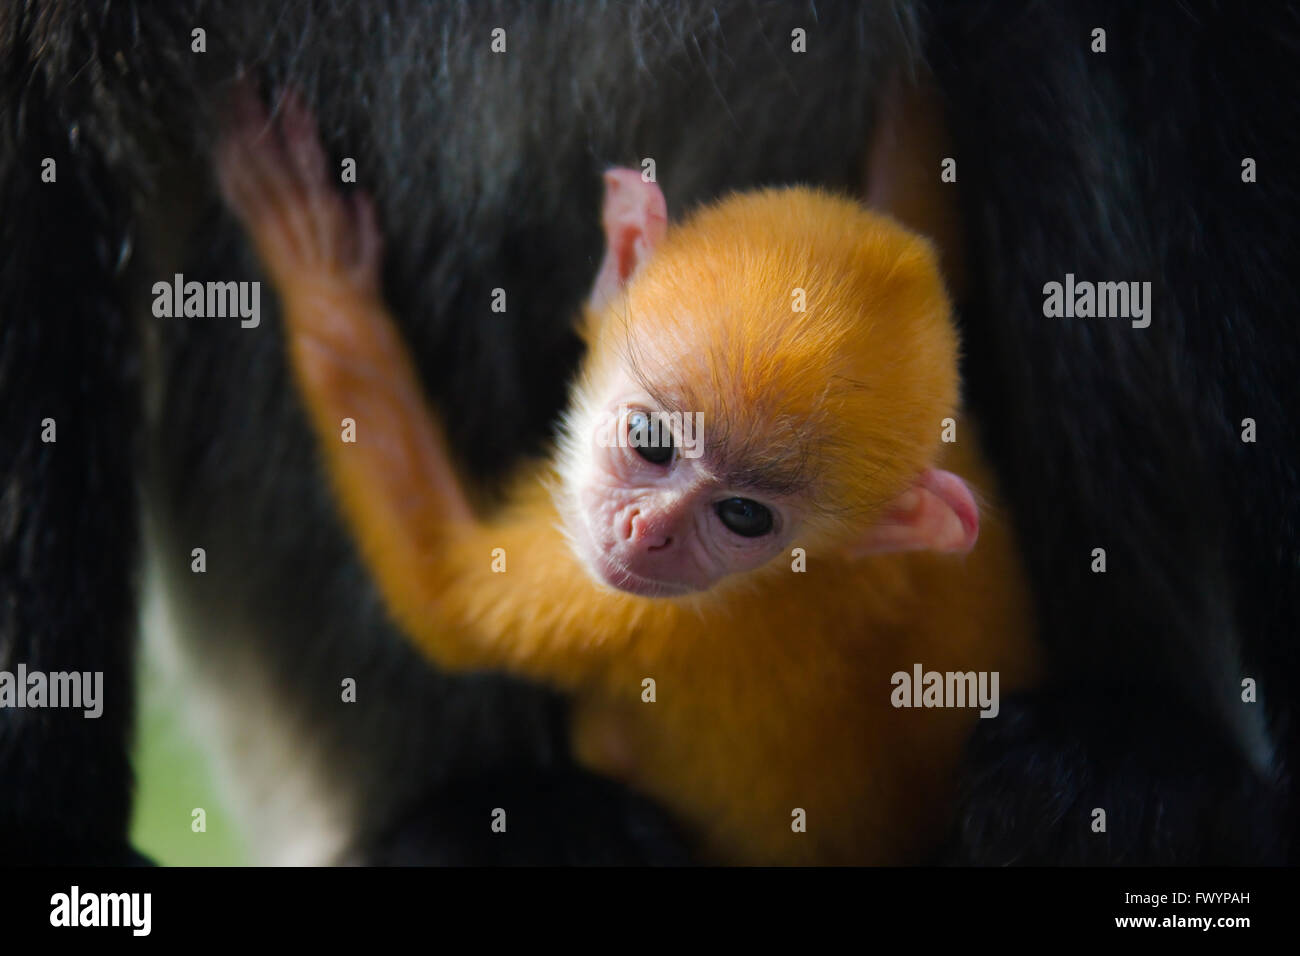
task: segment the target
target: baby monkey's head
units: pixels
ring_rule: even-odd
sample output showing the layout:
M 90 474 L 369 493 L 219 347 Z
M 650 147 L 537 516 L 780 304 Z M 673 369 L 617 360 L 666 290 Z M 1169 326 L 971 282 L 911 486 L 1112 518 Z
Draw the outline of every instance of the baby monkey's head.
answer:
M 576 552 L 600 582 L 640 595 L 667 596 L 706 590 L 726 576 L 758 569 L 794 545 L 847 558 L 874 552 L 927 549 L 965 552 L 973 545 L 979 523 L 973 498 L 962 479 L 934 467 L 944 418 L 955 415 L 958 401 L 957 342 L 934 253 L 926 241 L 850 200 L 811 189 L 794 188 L 735 195 L 697 213 L 682 225 L 668 229 L 662 193 L 633 170 L 607 172 L 604 219 L 608 250 L 588 308 L 589 352 L 566 422 L 560 455 L 561 505 Z

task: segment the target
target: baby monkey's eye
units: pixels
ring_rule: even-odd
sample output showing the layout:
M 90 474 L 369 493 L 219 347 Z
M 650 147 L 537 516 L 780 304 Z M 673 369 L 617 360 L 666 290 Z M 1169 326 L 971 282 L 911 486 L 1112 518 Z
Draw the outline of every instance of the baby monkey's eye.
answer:
M 754 538 L 768 534 L 772 529 L 774 524 L 772 512 L 765 506 L 752 500 L 736 497 L 717 502 L 715 509 L 722 523 L 731 531 L 743 537 Z
M 645 460 L 653 464 L 665 464 L 673 457 L 674 449 L 671 432 L 666 421 L 652 419 L 648 412 L 634 411 L 628 415 L 628 444 Z

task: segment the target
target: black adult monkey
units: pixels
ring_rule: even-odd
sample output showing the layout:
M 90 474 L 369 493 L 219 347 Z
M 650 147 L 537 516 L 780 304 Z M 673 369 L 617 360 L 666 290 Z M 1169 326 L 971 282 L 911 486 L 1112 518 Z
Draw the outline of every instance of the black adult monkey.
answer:
M 1 11 L 0 299 L 0 667 L 105 670 L 108 701 L 101 722 L 0 710 L 0 844 L 9 859 L 125 859 L 134 479 L 142 452 L 155 579 L 166 581 L 206 708 L 225 718 L 231 755 L 270 814 L 251 824 L 269 859 L 378 861 L 679 860 L 669 827 L 642 801 L 573 770 L 563 752 L 562 711 L 540 692 L 500 680 L 448 680 L 426 670 L 389 627 L 334 521 L 270 321 L 250 330 L 229 319 L 147 320 L 149 284 L 179 271 L 196 280 L 256 277 L 206 183 L 215 109 L 238 62 L 307 92 L 336 156 L 353 156 L 390 240 L 386 287 L 462 456 L 486 484 L 542 439 L 577 351 L 568 322 L 599 261 L 599 170 L 651 156 L 675 209 L 728 188 L 797 180 L 854 185 L 887 79 L 929 61 L 948 109 L 970 250 L 967 377 L 1030 556 L 1047 642 L 1070 692 L 1007 704 L 973 747 L 969 793 L 951 857 L 976 862 L 1260 860 L 1293 832 L 1279 775 L 1293 758 L 1297 565 L 1296 391 L 1295 288 L 1284 280 L 1297 195 L 1283 157 L 1295 156 L 1297 17 L 1285 8 L 1148 10 L 1144 5 L 792 5 L 762 2 L 547 6 L 527 3 L 292 5 L 268 13 L 240 3 L 93 4 L 51 1 Z M 1151 328 L 1043 317 L 1042 285 L 1071 273 L 1096 280 L 1151 279 L 1157 292 Z M 491 806 L 513 807 L 509 842 L 493 841 L 485 822 Z M 1245 676 L 1259 679 L 1261 703 L 1237 704 Z M 1108 548 L 1108 573 L 1089 574 L 1092 547 Z M 341 678 L 358 679 L 358 703 L 338 703 Z M 1090 832 L 1092 807 L 1110 811 L 1107 834 Z M 43 157 L 57 159 L 58 184 L 39 183 Z M 57 444 L 40 443 L 42 417 L 58 420 Z M 190 574 L 191 548 L 206 548 L 207 573 Z M 1259 423 L 1255 445 L 1238 440 L 1244 417 Z M 1094 27 L 1107 30 L 1107 53 L 1090 52 Z M 1257 159 L 1259 182 L 1241 182 L 1246 156 Z M 793 29 L 807 30 L 807 54 L 791 52 Z M 493 289 L 506 290 L 507 311 L 491 311 Z M 496 26 L 508 52 L 491 51 Z
M 197 279 L 256 278 L 235 226 L 221 214 L 207 163 L 224 90 L 240 62 L 260 70 L 270 90 L 292 81 L 317 106 L 336 155 L 356 157 L 360 181 L 378 197 L 391 248 L 387 293 L 422 358 L 424 378 L 449 411 L 453 441 L 485 483 L 543 440 L 579 347 L 570 323 L 598 265 L 600 174 L 609 162 L 651 158 L 676 209 L 727 188 L 809 179 L 851 188 L 858 180 L 877 88 L 910 54 L 914 27 L 906 7 L 816 11 L 775 2 L 622 5 L 428 4 L 397 0 L 342 6 L 294 3 L 263 12 L 242 3 L 173 6 L 163 16 L 133 4 L 44 3 L 9 12 L 3 26 L 8 126 L 3 189 L 22 216 L 6 218 L 6 301 L 31 321 L 11 324 L 26 338 L 5 337 L 5 361 L 35 378 L 4 377 L 8 430 L 31 438 L 25 458 L 4 465 L 6 500 L 25 508 L 22 535 L 5 535 L 4 554 L 24 575 L 2 582 L 23 620 L 4 623 L 2 660 L 69 669 L 83 657 L 84 626 L 48 614 L 93 615 L 102 591 L 120 606 L 102 625 L 119 644 L 103 669 L 127 674 L 129 542 L 134 530 L 132 436 L 142 438 L 152 573 L 176 598 L 169 604 L 196 682 L 194 702 L 218 717 L 222 749 L 244 782 L 253 842 L 269 860 L 678 860 L 677 849 L 657 815 L 608 784 L 579 775 L 567 762 L 562 711 L 547 694 L 499 679 L 449 680 L 429 671 L 390 627 L 338 528 L 314 462 L 312 441 L 286 378 L 275 322 L 244 330 L 236 320 L 152 321 L 149 286 L 180 271 Z M 31 766 L 33 733 L 5 714 L 6 799 L 40 797 L 0 817 L 31 839 L 0 842 L 14 858 L 54 858 L 44 840 L 76 806 L 58 795 L 57 764 Z M 64 499 L 37 510 L 51 451 L 37 442 L 48 401 L 122 419 L 84 431 L 105 436 L 100 449 L 66 426 L 56 447 L 68 476 Z M 101 748 L 119 810 L 86 826 L 122 845 L 126 786 L 124 690 Z M 82 473 L 114 478 L 117 490 L 85 496 L 85 511 L 112 526 L 93 535 L 70 523 Z M 511 809 L 509 840 L 496 839 L 487 826 L 493 806 Z M 69 586 L 45 588 L 61 570 L 92 597 L 68 607 Z M 134 412 L 137 382 L 125 359 L 143 355 L 142 426 Z M 39 190 L 79 186 L 60 216 Z M 795 26 L 820 38 L 807 56 L 789 50 Z M 59 158 L 59 184 L 39 185 L 41 158 Z M 67 729 L 69 775 L 91 748 L 75 741 Z M 108 329 L 122 340 L 122 358 L 96 348 Z M 340 704 L 340 681 L 357 680 L 357 703 Z M 80 366 L 69 367 L 65 339 L 86 349 Z M 206 54 L 191 53 L 193 28 L 206 27 Z M 205 548 L 206 573 L 191 573 L 192 548 Z M 507 311 L 492 312 L 493 289 L 506 290 Z M 507 52 L 491 51 L 497 26 Z
M 1296 332 L 1299 184 L 1294 158 L 1300 150 L 1300 11 L 1290 5 L 1209 3 L 1156 6 L 1118 1 L 1092 4 L 987 3 L 938 7 L 927 52 L 947 101 L 969 241 L 968 383 L 1017 515 L 1057 686 L 979 729 L 961 840 L 964 858 L 985 862 L 1263 862 L 1298 858 L 1293 770 L 1300 752 L 1295 723 L 1300 671 L 1300 449 L 1300 333 Z M 1139 330 L 1120 319 L 1045 319 L 1043 286 L 1068 274 L 1084 279 L 1151 280 L 1151 325 Z M 1105 836 L 1078 825 L 1095 807 L 1109 812 Z M 1091 573 L 1093 547 L 1106 550 L 1106 573 Z M 1245 678 L 1257 681 L 1259 703 L 1243 702 Z M 1243 442 L 1248 420 L 1269 433 Z M 1105 31 L 1105 52 L 1093 52 L 1098 28 Z

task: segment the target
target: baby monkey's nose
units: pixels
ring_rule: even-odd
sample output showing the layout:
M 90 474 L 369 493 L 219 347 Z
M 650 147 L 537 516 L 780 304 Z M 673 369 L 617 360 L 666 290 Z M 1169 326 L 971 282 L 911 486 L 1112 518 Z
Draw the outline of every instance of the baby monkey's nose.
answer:
M 664 522 L 642 512 L 635 508 L 630 514 L 625 537 L 628 542 L 648 552 L 662 551 L 671 545 L 673 539 L 664 527 Z

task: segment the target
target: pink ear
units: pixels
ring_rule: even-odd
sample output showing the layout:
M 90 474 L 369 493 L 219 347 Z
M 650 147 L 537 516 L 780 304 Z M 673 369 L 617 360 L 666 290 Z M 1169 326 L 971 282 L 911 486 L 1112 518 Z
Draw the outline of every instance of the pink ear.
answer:
M 612 168 L 604 173 L 605 191 L 603 206 L 603 221 L 606 243 L 606 253 L 591 296 L 592 303 L 598 305 L 613 297 L 650 255 L 666 233 L 667 223 L 666 201 L 656 182 L 644 182 L 638 169 Z
M 967 553 L 973 548 L 978 536 L 979 516 L 974 497 L 963 480 L 950 472 L 928 468 L 910 489 L 902 494 L 875 525 L 867 531 L 849 550 L 853 556 L 904 551 L 927 550 L 939 552 Z

